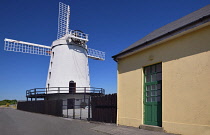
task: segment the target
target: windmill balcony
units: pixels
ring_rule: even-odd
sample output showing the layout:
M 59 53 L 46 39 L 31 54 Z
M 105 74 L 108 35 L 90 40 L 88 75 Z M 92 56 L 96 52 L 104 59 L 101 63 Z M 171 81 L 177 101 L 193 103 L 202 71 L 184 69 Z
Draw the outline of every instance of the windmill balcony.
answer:
M 82 40 L 87 41 L 88 41 L 88 34 L 83 33 L 82 31 L 76 30 L 70 30 L 69 33 L 69 35 L 73 38 Z
M 28 98 L 35 98 L 36 101 L 38 97 L 39 98 L 45 98 L 50 95 L 54 95 L 58 94 L 56 95 L 71 94 L 75 94 L 92 95 L 90 96 L 97 95 L 103 95 L 105 94 L 105 90 L 103 88 L 87 87 L 51 87 L 47 88 L 36 88 L 28 90 L 26 90 L 26 97 L 28 101 Z

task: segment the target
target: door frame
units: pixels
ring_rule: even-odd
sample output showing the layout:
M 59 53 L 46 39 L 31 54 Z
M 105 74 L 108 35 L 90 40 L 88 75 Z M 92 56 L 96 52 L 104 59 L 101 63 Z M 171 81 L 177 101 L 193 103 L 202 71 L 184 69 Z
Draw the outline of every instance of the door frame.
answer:
M 158 62 L 158 63 L 153 64 L 146 66 L 145 65 L 142 69 L 144 70 L 142 70 L 143 74 L 143 80 L 142 78 L 143 82 L 142 88 L 143 90 L 143 107 L 142 105 L 143 113 L 143 120 L 142 120 L 144 125 L 147 125 L 158 126 L 162 127 L 162 66 L 162 62 Z M 157 105 L 157 112 L 156 110 L 157 114 L 156 114 L 158 118 L 157 117 L 157 122 L 156 124 L 148 122 L 148 120 L 146 123 L 146 115 L 148 115 L 146 111 L 146 87 L 147 85 L 148 87 L 148 82 L 146 86 L 146 79 L 145 69 L 146 67 L 150 67 L 155 66 L 155 72 L 156 70 L 156 68 L 158 64 L 161 64 L 161 72 L 157 72 L 160 73 L 161 73 L 161 80 L 158 81 L 150 82 L 151 85 L 150 86 L 154 84 L 161 84 L 160 86 L 161 88 L 156 90 L 160 90 L 160 102 L 154 102 L 152 103 L 151 101 L 151 105 L 154 104 L 152 105 Z M 150 104 L 148 101 L 147 104 Z M 159 106 L 160 109 L 158 109 Z M 153 116 L 150 117 L 153 118 Z M 156 74 L 158 73 L 154 73 Z

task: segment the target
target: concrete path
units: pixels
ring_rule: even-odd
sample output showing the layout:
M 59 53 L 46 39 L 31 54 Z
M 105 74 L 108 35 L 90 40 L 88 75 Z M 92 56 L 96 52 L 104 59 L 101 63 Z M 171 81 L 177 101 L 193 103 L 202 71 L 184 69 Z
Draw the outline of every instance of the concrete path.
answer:
M 167 133 L 150 131 L 136 128 L 128 127 L 117 126 L 113 124 L 109 124 L 91 123 L 86 121 L 76 120 L 71 119 L 67 118 L 56 117 L 47 115 L 33 113 L 27 112 L 22 111 L 9 108 L 4 108 L 0 107 L 0 135 L 105 135 L 109 134 L 110 135 L 172 135 Z
M 9 108 L 1 108 L 0 106 L 0 135 L 104 135 L 105 133 L 98 132 L 90 129 L 97 126 L 96 124 L 90 123 L 85 121 L 81 121 L 68 119 L 67 120 L 63 118 L 46 115 L 27 112 L 17 110 Z
M 102 124 L 98 126 L 97 126 L 91 129 L 99 132 L 106 133 L 112 135 L 174 135 L 172 134 L 162 132 L 152 131 L 145 130 L 131 127 L 119 126 L 114 125 L 110 124 Z

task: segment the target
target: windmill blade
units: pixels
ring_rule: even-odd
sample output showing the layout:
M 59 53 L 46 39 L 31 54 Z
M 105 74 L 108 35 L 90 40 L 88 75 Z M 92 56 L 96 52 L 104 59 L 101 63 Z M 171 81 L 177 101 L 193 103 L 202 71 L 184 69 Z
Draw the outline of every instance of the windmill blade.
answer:
M 5 38 L 4 42 L 5 40 L 4 50 L 7 51 L 19 52 L 24 53 L 34 54 L 41 55 L 50 56 L 51 52 L 51 47 L 43 45 L 36 44 L 32 43 L 26 42 L 10 39 Z
M 58 30 L 57 39 L 59 39 L 66 35 L 68 32 L 69 34 L 69 30 L 70 14 L 70 6 L 65 4 L 61 2 L 59 2 L 59 9 L 58 24 Z
M 88 48 L 88 57 L 96 60 L 105 60 L 105 52 L 99 51 L 94 49 Z

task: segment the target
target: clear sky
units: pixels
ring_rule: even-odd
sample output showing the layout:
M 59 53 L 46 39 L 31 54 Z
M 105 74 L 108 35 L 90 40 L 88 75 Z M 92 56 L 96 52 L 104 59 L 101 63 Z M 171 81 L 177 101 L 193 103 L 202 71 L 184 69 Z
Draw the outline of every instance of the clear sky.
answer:
M 8 38 L 51 46 L 52 41 L 56 40 L 57 33 L 58 11 L 58 2 L 62 2 L 71 6 L 70 29 L 81 30 L 89 35 L 88 47 L 106 52 L 106 61 L 89 60 L 91 86 L 104 88 L 107 93 L 117 93 L 117 63 L 110 57 L 118 53 L 130 45 L 148 34 L 154 30 L 160 27 L 178 19 L 210 3 L 210 0 L 0 0 L 0 100 L 7 99 L 12 99 L 25 100 L 25 91 L 28 89 L 45 87 L 50 57 L 44 56 L 20 53 L 4 51 L 4 38 Z

